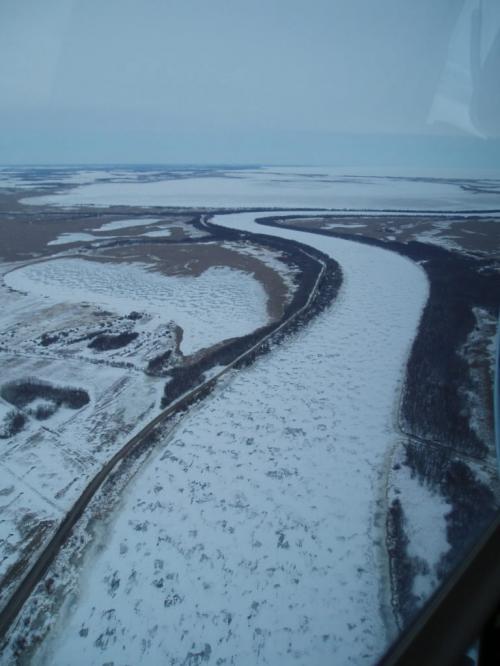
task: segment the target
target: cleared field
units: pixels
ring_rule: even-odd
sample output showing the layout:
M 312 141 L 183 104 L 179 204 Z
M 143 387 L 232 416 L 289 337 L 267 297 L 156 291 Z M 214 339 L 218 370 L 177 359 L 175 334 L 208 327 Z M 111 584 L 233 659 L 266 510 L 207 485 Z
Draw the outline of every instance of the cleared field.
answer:
M 159 275 L 138 264 L 97 262 L 84 259 L 68 258 L 36 263 L 13 271 L 4 276 L 4 281 L 9 287 L 60 303 L 78 304 L 86 302 L 103 309 L 109 309 L 122 316 L 138 310 L 148 313 L 154 318 L 150 325 L 157 325 L 162 322 L 175 322 L 183 331 L 180 349 L 185 356 L 191 355 L 202 348 L 210 347 L 222 340 L 247 334 L 267 323 L 266 298 L 265 292 L 260 283 L 246 273 L 223 267 L 211 267 L 200 274 L 197 278 Z

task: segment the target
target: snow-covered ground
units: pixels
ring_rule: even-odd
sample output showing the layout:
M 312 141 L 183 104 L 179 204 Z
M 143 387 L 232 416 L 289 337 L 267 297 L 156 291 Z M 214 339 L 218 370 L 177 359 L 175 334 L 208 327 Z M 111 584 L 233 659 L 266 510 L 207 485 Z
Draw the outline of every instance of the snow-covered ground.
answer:
M 0 167 L 0 188 L 32 189 L 34 188 L 52 186 L 62 184 L 71 184 L 78 185 L 92 183 L 98 180 L 111 177 L 113 173 L 102 169 L 96 170 L 66 168 L 57 168 L 46 173 L 46 170 L 42 168 L 36 169 L 37 168 L 27 169 L 31 173 L 31 177 L 26 174 L 26 168 L 20 167 Z
M 147 217 L 145 218 L 133 219 L 128 219 L 118 220 L 106 223 L 97 228 L 96 231 L 111 231 L 128 228 L 132 228 L 142 226 L 147 226 L 160 221 L 160 218 L 155 218 Z
M 422 269 L 399 255 L 365 245 L 283 229 L 265 228 L 265 233 L 305 242 L 333 256 L 342 266 L 343 283 L 335 304 L 248 369 L 239 371 L 186 417 L 130 485 L 115 519 L 106 527 L 104 540 L 82 568 L 79 593 L 67 600 L 56 627 L 37 654 L 37 663 L 62 664 L 223 664 L 372 664 L 388 642 L 386 561 L 384 547 L 386 465 L 400 440 L 395 419 L 406 361 L 429 289 Z M 260 232 L 252 214 L 217 216 L 217 224 Z M 429 516 L 428 530 L 444 530 L 440 511 Z
M 35 407 L 53 407 L 39 398 L 22 407 L 23 424 L 13 435 L 9 429 L 16 411 L 13 405 L 0 400 L 0 576 L 0 606 L 19 582 L 13 572 L 23 573 L 22 567 L 33 560 L 93 475 L 134 435 L 158 414 L 167 378 L 147 375 L 149 362 L 168 353 L 170 367 L 178 362 L 179 324 L 185 329 L 181 347 L 186 354 L 250 331 L 268 322 L 269 295 L 259 281 L 248 272 L 218 265 L 197 276 L 168 276 L 154 270 L 155 263 L 106 263 L 84 259 L 65 257 L 22 266 L 18 263 L 1 264 L 0 300 L 2 307 L 0 334 L 0 364 L 2 371 L 0 389 L 30 380 L 87 392 L 90 401 L 79 410 L 61 406 L 45 418 L 38 418 Z M 278 259 L 279 253 L 252 247 L 249 243 L 230 243 L 235 253 L 259 255 L 263 265 L 272 267 L 292 291 L 294 270 Z M 92 345 L 98 338 L 115 338 L 125 336 L 124 344 L 104 349 Z M 209 233 L 195 230 L 200 236 Z
M 46 244 L 50 246 L 55 245 L 63 245 L 78 242 L 87 242 L 97 240 L 97 237 L 91 234 L 83 232 L 78 233 L 64 232 L 55 239 Z
M 459 242 L 453 236 L 453 221 L 440 220 L 438 225 L 435 225 L 433 229 L 425 232 L 421 231 L 415 235 L 416 240 L 420 242 L 439 246 L 449 250 L 461 250 L 462 248 Z
M 0 601 L 2 606 L 16 579 L 7 584 L 4 577 L 10 567 L 24 557 L 32 557 L 37 547 L 44 545 L 43 533 L 55 531 L 58 523 L 82 491 L 87 482 L 130 436 L 158 413 L 158 406 L 164 382 L 127 369 L 92 364 L 63 357 L 59 359 L 38 357 L 28 353 L 16 355 L 0 352 L 0 364 L 2 368 L 2 384 L 30 378 L 48 381 L 57 386 L 68 386 L 86 391 L 90 398 L 89 404 L 80 409 L 60 408 L 54 416 L 42 421 L 30 418 L 21 433 L 7 440 L 1 440 L 0 463 L 0 543 L 1 547 L 0 578 L 2 582 Z
M 147 232 L 146 232 L 141 236 L 150 237 L 156 237 L 161 238 L 161 237 L 165 238 L 171 236 L 171 231 L 167 228 L 163 227 L 159 228 L 159 229 Z
M 299 207 L 401 209 L 426 210 L 497 209 L 500 186 L 498 179 L 488 180 L 488 191 L 479 193 L 462 188 L 463 180 L 447 181 L 440 179 L 415 179 L 410 176 L 397 178 L 367 175 L 346 174 L 346 170 L 329 167 L 269 167 L 257 169 L 233 170 L 222 173 L 218 171 L 200 176 L 197 172 L 167 175 L 161 180 L 123 182 L 118 179 L 86 183 L 61 193 L 23 199 L 23 203 L 54 204 L 63 206 L 86 205 L 128 205 L 206 207 Z
M 76 185 L 89 184 L 94 182 L 111 180 L 115 182 L 132 182 L 143 179 L 158 178 L 166 169 L 147 170 L 143 169 L 121 168 L 112 169 L 102 168 L 94 169 L 58 166 L 52 167 L 7 167 L 0 167 L 0 188 L 33 189 L 45 189 L 63 185 Z
M 416 571 L 411 591 L 416 597 L 419 607 L 422 606 L 439 584 L 438 568 L 442 557 L 448 552 L 450 545 L 447 539 L 447 525 L 446 516 L 453 508 L 441 494 L 422 483 L 404 462 L 405 457 L 404 449 L 396 450 L 393 462 L 397 468 L 390 471 L 388 489 L 389 505 L 396 499 L 401 502 L 404 514 L 404 533 L 408 540 L 406 556 L 413 560 Z
M 145 311 L 152 315 L 157 323 L 172 320 L 183 329 L 181 350 L 186 356 L 226 339 L 250 333 L 268 322 L 267 309 L 267 296 L 260 282 L 247 273 L 226 267 L 211 267 L 198 277 L 184 276 L 168 276 L 152 272 L 140 264 L 107 263 L 75 258 L 62 258 L 31 264 L 10 272 L 4 276 L 5 283 L 11 288 L 44 297 L 55 303 L 67 302 L 72 303 L 90 302 L 105 309 L 109 308 L 123 315 L 135 310 Z
M 160 218 L 138 218 L 136 219 L 118 220 L 103 224 L 99 227 L 91 230 L 96 233 L 82 232 L 63 232 L 57 238 L 52 240 L 47 243 L 48 246 L 59 245 L 65 245 L 78 242 L 96 242 L 116 238 L 115 233 L 111 236 L 107 235 L 102 235 L 102 232 L 120 232 L 118 236 L 127 235 L 130 229 L 134 229 L 134 236 L 149 237 L 169 237 L 175 232 L 182 234 L 187 238 L 194 239 L 208 236 L 207 234 L 193 226 L 184 222 L 177 220 L 168 224 L 159 224 Z M 145 231 L 140 234 L 135 233 L 138 227 L 154 227 L 149 231 Z

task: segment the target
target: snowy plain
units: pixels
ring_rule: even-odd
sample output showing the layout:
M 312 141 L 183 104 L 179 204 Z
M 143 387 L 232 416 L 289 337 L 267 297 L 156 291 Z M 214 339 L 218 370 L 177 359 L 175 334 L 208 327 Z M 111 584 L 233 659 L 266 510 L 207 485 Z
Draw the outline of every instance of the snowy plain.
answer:
M 35 263 L 12 271 L 4 276 L 5 283 L 11 288 L 44 297 L 57 303 L 64 302 L 72 303 L 89 302 L 103 308 L 109 308 L 125 316 L 133 310 L 145 310 L 158 322 L 171 320 L 183 329 L 181 352 L 188 355 L 229 338 L 241 336 L 251 332 L 267 323 L 267 296 L 260 282 L 247 273 L 226 267 L 211 267 L 198 277 L 182 276 L 168 276 L 153 272 L 146 265 L 105 263 L 76 258 L 62 258 Z
M 104 168 L 90 169 L 86 167 L 79 168 L 74 166 L 42 167 L 33 166 L 28 168 L 22 166 L 18 167 L 0 166 L 0 188 L 13 188 L 22 190 L 43 189 L 51 189 L 63 185 L 67 186 L 89 184 L 101 181 L 128 182 L 159 177 L 164 169 L 147 170 L 143 169 L 119 168 Z
M 4 603 L 15 580 L 8 584 L 3 579 L 10 567 L 27 554 L 32 555 L 33 544 L 28 529 L 46 524 L 47 533 L 55 531 L 57 524 L 79 495 L 87 481 L 142 424 L 157 413 L 157 406 L 162 389 L 162 382 L 125 369 L 85 363 L 80 359 L 34 357 L 30 353 L 15 355 L 2 352 L 0 358 L 2 369 L 2 384 L 32 377 L 50 381 L 52 385 L 72 387 L 87 390 L 91 403 L 78 410 L 61 409 L 50 419 L 41 422 L 30 418 L 24 430 L 8 443 L 4 439 L 0 457 L 0 511 L 2 518 L 0 525 L 0 542 L 2 549 L 0 572 L 2 583 L 0 602 Z
M 198 664 L 204 661 L 243 665 L 290 663 L 305 664 L 372 664 L 392 636 L 384 539 L 386 478 L 392 452 L 401 440 L 397 427 L 397 406 L 408 354 L 429 289 L 422 268 L 396 254 L 353 242 L 267 227 L 265 233 L 305 242 L 333 256 L 341 265 L 344 280 L 336 302 L 298 333 L 294 334 L 249 368 L 238 372 L 186 417 L 130 485 L 101 542 L 82 568 L 79 592 L 67 599 L 58 624 L 36 657 L 45 664 Z M 217 224 L 262 233 L 252 213 L 216 216 Z M 438 509 L 431 518 L 441 530 L 442 516 Z
M 122 229 L 133 228 L 141 226 L 147 226 L 160 221 L 160 218 L 145 217 L 147 218 L 133 219 L 126 219 L 118 220 L 106 223 L 94 230 L 96 231 L 112 231 Z
M 390 174 L 362 176 L 348 173 L 343 169 L 328 167 L 267 167 L 269 168 L 233 170 L 200 176 L 195 172 L 184 174 L 174 173 L 159 180 L 143 181 L 123 181 L 119 179 L 85 183 L 63 192 L 22 199 L 24 203 L 75 206 L 79 205 L 96 206 L 127 205 L 231 208 L 252 207 L 293 207 L 349 209 L 457 210 L 470 209 L 479 210 L 498 209 L 499 178 L 488 180 L 490 191 L 476 192 L 463 188 L 464 179 L 414 178 L 410 176 L 393 178 Z

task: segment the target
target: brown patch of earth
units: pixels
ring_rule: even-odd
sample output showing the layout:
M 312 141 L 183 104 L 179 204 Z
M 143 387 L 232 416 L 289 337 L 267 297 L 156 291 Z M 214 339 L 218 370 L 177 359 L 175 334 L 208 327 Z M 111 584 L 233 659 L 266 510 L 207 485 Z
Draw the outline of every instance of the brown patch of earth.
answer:
M 7 261 L 21 261 L 34 257 L 50 256 L 57 252 L 68 249 L 73 250 L 80 246 L 87 245 L 91 240 L 52 246 L 47 244 L 65 233 L 96 233 L 98 242 L 99 236 L 126 237 L 135 237 L 164 225 L 169 227 L 170 234 L 165 240 L 181 241 L 191 237 L 190 226 L 195 216 L 163 209 L 159 210 L 130 207 L 112 207 L 105 209 L 100 209 L 81 207 L 77 209 L 65 210 L 43 205 L 26 205 L 19 202 L 19 198 L 28 194 L 25 190 L 7 191 L 0 191 L 0 259 Z M 107 231 L 97 229 L 107 222 L 136 218 L 139 224 L 144 217 L 153 217 L 161 220 L 149 226 L 145 225 Z M 29 195 L 47 194 L 46 190 L 40 191 L 30 190 Z M 198 237 L 201 231 L 193 229 Z
M 227 266 L 249 273 L 262 284 L 268 296 L 267 308 L 270 319 L 275 320 L 282 316 L 290 291 L 278 272 L 256 257 L 245 254 L 243 245 L 242 252 L 225 247 L 223 242 L 182 243 L 191 237 L 191 227 L 198 237 L 204 232 L 190 226 L 195 216 L 191 212 L 182 213 L 155 208 L 125 207 L 111 207 L 104 209 L 85 207 L 65 210 L 44 205 L 29 205 L 18 202 L 21 197 L 47 194 L 47 190 L 18 190 L 0 191 L 0 259 L 10 262 L 48 259 L 56 255 L 71 256 L 75 251 L 84 252 L 86 258 L 98 261 L 127 262 L 140 262 L 165 275 L 188 275 L 196 277 L 212 266 Z M 161 220 L 153 224 L 107 231 L 98 229 L 106 223 L 136 217 L 140 223 L 146 216 Z M 47 245 L 64 233 L 94 233 L 97 239 L 60 245 Z M 103 236 L 141 240 L 141 243 L 112 247 L 89 247 L 90 243 L 106 242 Z M 168 226 L 169 236 L 152 238 L 150 243 L 144 235 L 147 231 L 157 229 L 161 226 Z

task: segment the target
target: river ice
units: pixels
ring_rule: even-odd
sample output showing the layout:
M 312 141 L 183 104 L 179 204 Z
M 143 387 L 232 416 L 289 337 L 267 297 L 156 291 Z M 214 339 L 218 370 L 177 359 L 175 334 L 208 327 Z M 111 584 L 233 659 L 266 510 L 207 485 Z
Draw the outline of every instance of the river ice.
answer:
M 396 254 L 365 245 L 283 229 L 264 228 L 266 233 L 305 242 L 333 256 L 341 265 L 344 280 L 335 304 L 248 369 L 238 371 L 183 420 L 131 483 L 97 550 L 83 566 L 78 594 L 66 602 L 58 624 L 38 655 L 42 664 L 191 664 L 211 663 L 247 665 L 262 664 L 371 664 L 384 649 L 391 630 L 384 612 L 387 602 L 386 557 L 384 550 L 386 464 L 399 439 L 395 418 L 407 357 L 429 289 L 422 268 Z M 262 233 L 251 214 L 217 216 L 216 223 Z

